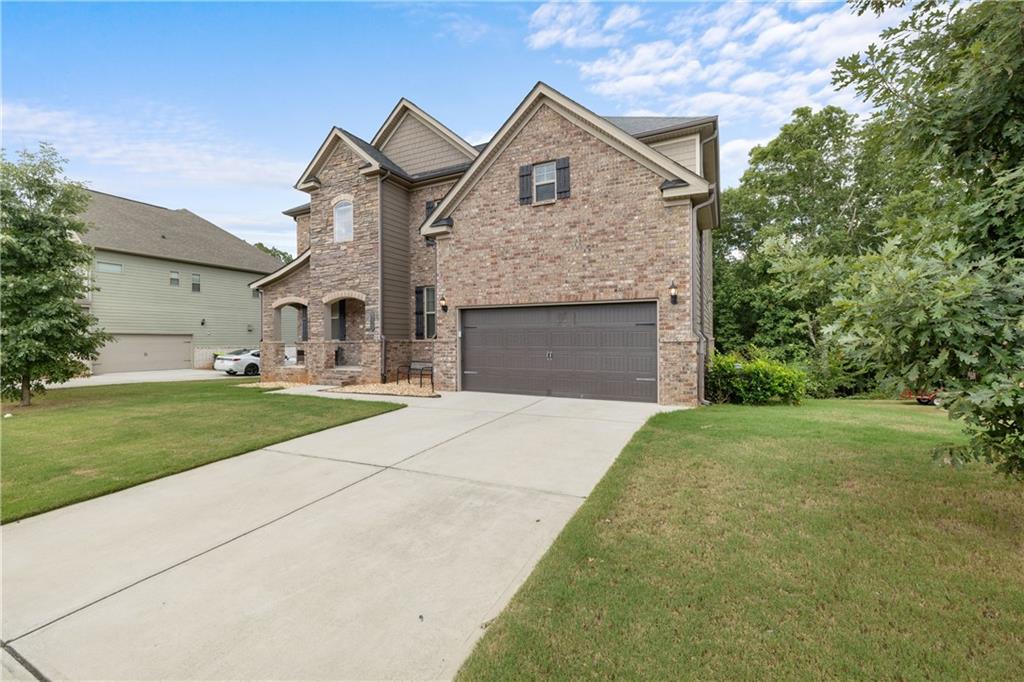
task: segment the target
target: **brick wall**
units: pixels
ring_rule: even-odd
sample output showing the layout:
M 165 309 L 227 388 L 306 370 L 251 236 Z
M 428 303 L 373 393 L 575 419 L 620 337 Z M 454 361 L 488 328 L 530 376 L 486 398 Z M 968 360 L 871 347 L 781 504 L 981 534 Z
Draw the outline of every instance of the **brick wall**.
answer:
M 453 235 L 438 241 L 438 296 L 446 295 L 450 312 L 438 314 L 438 339 L 433 346 L 438 385 L 449 390 L 456 388 L 457 308 L 461 306 L 559 303 L 653 299 L 658 303 L 660 403 L 693 405 L 697 400 L 697 342 L 692 332 L 690 313 L 690 202 L 663 202 L 659 188 L 662 178 L 604 143 L 543 104 L 500 155 L 453 214 Z M 519 205 L 518 201 L 518 167 L 566 156 L 570 158 L 572 196 L 548 205 Z M 679 288 L 679 305 L 669 303 L 669 284 L 674 280 Z

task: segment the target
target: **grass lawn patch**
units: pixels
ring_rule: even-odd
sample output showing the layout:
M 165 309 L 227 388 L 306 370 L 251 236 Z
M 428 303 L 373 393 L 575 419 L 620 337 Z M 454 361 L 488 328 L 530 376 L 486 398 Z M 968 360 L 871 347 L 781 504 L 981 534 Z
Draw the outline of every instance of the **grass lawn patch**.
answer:
M 261 390 L 238 390 L 239 380 L 133 384 L 51 390 L 26 409 L 4 404 L 4 411 L 15 415 L 2 421 L 0 472 L 2 479 L 1 522 L 8 522 L 115 491 L 309 433 L 401 408 L 398 404 L 364 401 L 332 400 L 305 396 L 271 395 Z
M 1024 668 L 1024 490 L 981 465 L 950 470 L 931 461 L 930 447 L 962 438 L 941 410 L 896 401 L 810 401 L 799 407 L 718 406 L 655 416 L 637 433 L 502 614 L 490 626 L 459 674 L 461 679 L 919 679 L 1016 679 Z

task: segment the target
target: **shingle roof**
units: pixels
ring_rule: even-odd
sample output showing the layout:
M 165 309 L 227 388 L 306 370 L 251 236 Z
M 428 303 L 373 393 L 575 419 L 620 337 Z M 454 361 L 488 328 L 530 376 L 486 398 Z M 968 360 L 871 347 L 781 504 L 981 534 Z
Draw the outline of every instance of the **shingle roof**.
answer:
M 632 136 L 643 136 L 657 131 L 689 126 L 699 122 L 712 120 L 716 117 L 710 116 L 674 117 L 660 116 L 604 116 L 603 118 Z
M 96 191 L 89 190 L 90 202 L 82 217 L 91 227 L 82 237 L 83 242 L 98 249 L 106 249 L 166 259 L 197 263 L 257 273 L 270 273 L 281 267 L 280 261 L 186 209 L 169 209 Z
M 359 137 L 346 130 L 341 130 L 347 135 L 366 153 L 384 168 L 394 173 L 399 174 L 408 179 L 410 175 L 378 149 Z

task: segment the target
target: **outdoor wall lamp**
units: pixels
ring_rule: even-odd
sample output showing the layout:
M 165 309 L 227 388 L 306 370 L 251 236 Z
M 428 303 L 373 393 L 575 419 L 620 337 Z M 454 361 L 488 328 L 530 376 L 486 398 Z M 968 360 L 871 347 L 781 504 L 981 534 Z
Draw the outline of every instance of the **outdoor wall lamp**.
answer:
M 448 306 L 446 298 L 444 294 L 442 294 L 439 300 L 439 303 L 443 312 L 448 312 Z
M 669 291 L 670 295 L 670 302 L 674 305 L 678 303 L 678 292 L 676 284 L 674 280 L 672 280 Z

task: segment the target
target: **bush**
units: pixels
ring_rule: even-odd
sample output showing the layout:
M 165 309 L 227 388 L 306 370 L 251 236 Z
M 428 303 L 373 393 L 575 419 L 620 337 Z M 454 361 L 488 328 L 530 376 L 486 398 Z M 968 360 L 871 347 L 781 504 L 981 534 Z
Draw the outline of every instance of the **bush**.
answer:
M 806 392 L 807 376 L 803 371 L 763 357 L 750 360 L 736 354 L 713 355 L 707 379 L 706 394 L 709 400 L 720 403 L 761 404 L 776 403 L 797 404 Z

